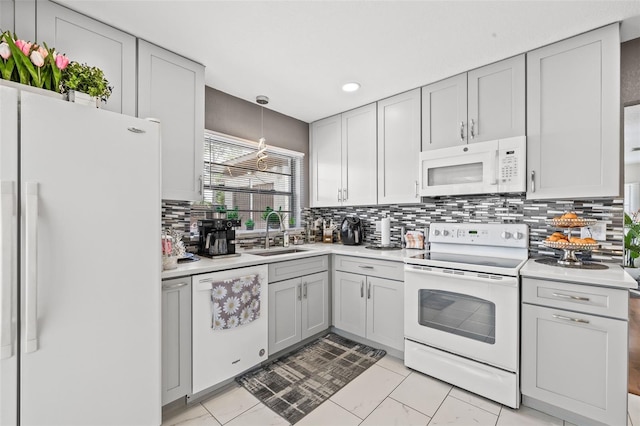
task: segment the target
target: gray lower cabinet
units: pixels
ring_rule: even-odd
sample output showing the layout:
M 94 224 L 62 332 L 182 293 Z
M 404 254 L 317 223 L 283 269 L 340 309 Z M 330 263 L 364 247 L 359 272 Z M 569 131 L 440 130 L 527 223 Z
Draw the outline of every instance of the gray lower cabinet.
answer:
M 176 279 L 162 281 L 162 405 L 166 404 L 191 393 L 191 277 Z
M 276 353 L 309 337 L 329 328 L 329 291 L 328 256 L 322 256 L 309 258 L 275 263 L 269 265 L 269 306 L 268 313 L 269 355 Z
M 620 53 L 619 24 L 616 23 L 527 53 L 527 159 L 529 178 L 527 198 L 532 199 L 615 197 L 620 195 L 619 173 L 621 160 L 620 121 Z
M 135 37 L 103 23 L 47 0 L 37 2 L 36 15 L 37 38 L 39 42 L 45 42 L 51 47 L 55 47 L 57 51 L 65 54 L 72 60 L 100 68 L 113 88 L 112 93 L 103 109 L 134 116 L 136 109 L 136 41 Z M 22 38 L 28 36 L 19 34 Z
M 397 279 L 403 268 L 403 264 L 398 262 L 380 261 L 369 259 L 346 256 L 336 256 L 333 286 L 333 325 L 337 328 L 402 351 L 404 347 L 404 325 L 403 321 L 404 305 L 404 282 Z M 365 271 L 366 275 L 361 273 L 347 272 L 356 270 Z
M 202 172 L 203 168 L 204 124 L 204 66 L 143 40 L 138 40 L 138 107 L 137 116 L 143 118 L 152 117 L 160 120 L 162 136 L 162 198 L 171 200 L 194 201 L 202 201 L 203 191 Z
M 521 357 L 522 361 L 521 389 L 524 404 L 563 418 L 577 424 L 596 424 L 619 425 L 627 424 L 627 312 L 628 294 L 626 290 L 533 279 L 523 278 L 522 333 Z

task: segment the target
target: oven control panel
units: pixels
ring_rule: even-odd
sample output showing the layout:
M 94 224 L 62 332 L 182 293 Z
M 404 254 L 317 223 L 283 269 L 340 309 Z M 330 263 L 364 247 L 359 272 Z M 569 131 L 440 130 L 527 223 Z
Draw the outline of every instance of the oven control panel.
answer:
M 429 241 L 432 243 L 447 243 L 509 247 L 527 248 L 529 244 L 529 238 L 528 225 L 524 224 L 490 224 L 468 223 L 432 223 L 429 227 Z

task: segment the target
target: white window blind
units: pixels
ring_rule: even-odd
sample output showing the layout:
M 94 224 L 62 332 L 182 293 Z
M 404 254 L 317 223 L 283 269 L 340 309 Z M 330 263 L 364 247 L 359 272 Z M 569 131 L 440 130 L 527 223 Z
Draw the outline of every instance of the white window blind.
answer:
M 215 206 L 224 206 L 228 212 L 237 208 L 243 227 L 250 217 L 255 223 L 255 229 L 266 229 L 266 222 L 262 217 L 265 210 L 269 207 L 282 213 L 284 227 L 295 227 L 300 223 L 300 196 L 303 185 L 302 161 L 303 153 L 277 148 L 267 148 L 266 169 L 261 163 L 261 170 L 257 166 L 257 143 L 215 133 L 205 132 L 203 181 L 204 187 L 204 201 L 210 202 Z

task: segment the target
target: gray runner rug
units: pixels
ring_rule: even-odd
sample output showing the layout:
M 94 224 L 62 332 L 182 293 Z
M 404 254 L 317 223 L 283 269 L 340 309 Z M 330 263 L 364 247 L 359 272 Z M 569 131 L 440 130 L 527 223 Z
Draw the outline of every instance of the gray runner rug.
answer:
M 371 366 L 387 353 L 383 350 L 379 350 L 352 341 L 331 333 L 257 370 L 251 371 L 235 380 L 244 387 L 277 414 L 294 424 Z

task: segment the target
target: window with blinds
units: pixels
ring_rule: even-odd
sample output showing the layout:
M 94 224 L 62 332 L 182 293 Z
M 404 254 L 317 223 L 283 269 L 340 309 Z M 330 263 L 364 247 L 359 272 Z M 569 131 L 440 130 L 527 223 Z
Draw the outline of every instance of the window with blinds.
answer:
M 265 162 L 258 166 L 257 143 L 214 133 L 205 132 L 203 183 L 204 200 L 213 204 L 218 210 L 223 205 L 227 212 L 237 210 L 244 229 L 247 219 L 253 219 L 255 229 L 266 229 L 266 220 L 262 217 L 268 207 L 281 213 L 285 227 L 296 227 L 300 222 L 300 197 L 302 185 L 303 153 L 267 146 Z M 269 221 L 272 223 L 274 214 Z

